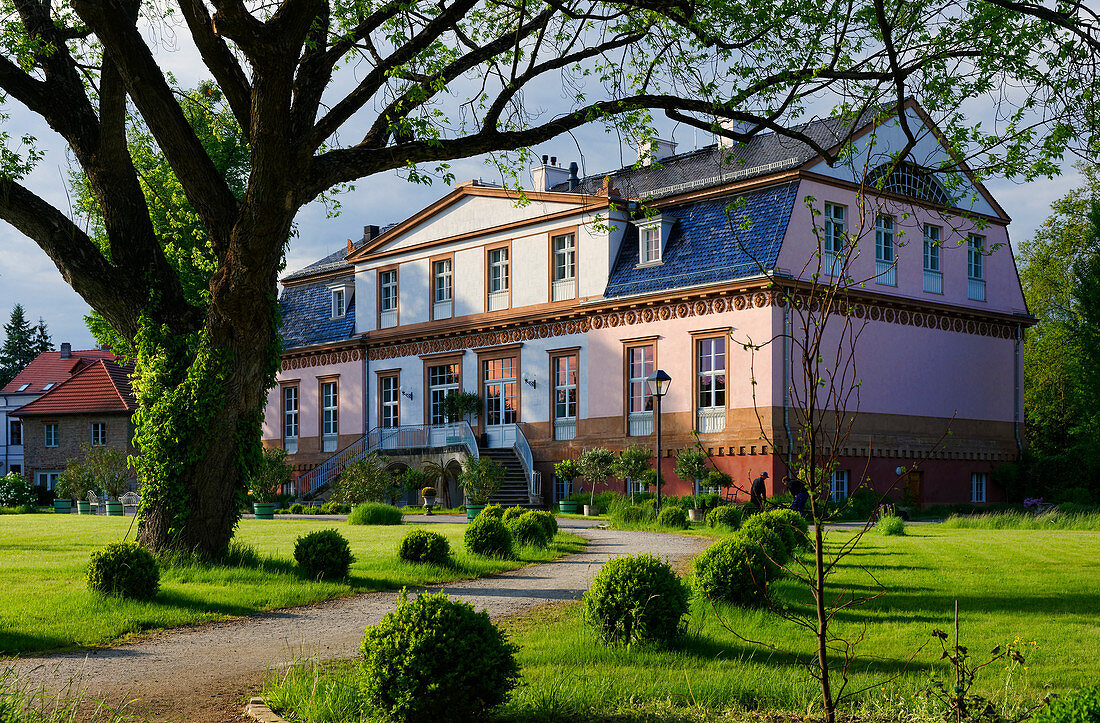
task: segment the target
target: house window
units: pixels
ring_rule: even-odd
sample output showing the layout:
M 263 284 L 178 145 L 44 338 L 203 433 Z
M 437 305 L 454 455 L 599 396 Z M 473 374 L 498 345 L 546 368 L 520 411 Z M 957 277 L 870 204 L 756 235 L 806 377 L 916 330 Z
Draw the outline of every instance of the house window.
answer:
M 44 447 L 58 447 L 59 439 L 58 423 L 46 423 L 44 426 Z
M 662 260 L 662 250 L 661 237 L 662 227 L 660 223 L 646 227 L 640 228 L 639 249 L 639 259 L 641 264 L 647 264 L 660 263 Z
M 15 420 L 9 420 L 9 445 L 18 446 L 22 445 L 22 426 L 21 421 Z
M 627 347 L 628 360 L 627 364 L 628 412 L 628 432 L 630 436 L 644 436 L 652 433 L 652 417 L 653 401 L 646 379 L 655 371 L 655 347 L 651 344 Z
M 577 407 L 578 401 L 578 355 L 574 354 L 552 357 L 553 372 L 554 428 L 554 439 L 559 440 L 567 440 L 576 438 Z
M 849 472 L 846 470 L 836 470 L 832 473 L 831 480 L 831 486 L 830 499 L 836 503 L 844 502 L 849 497 Z
M 485 422 L 486 426 L 499 426 L 517 423 L 518 415 L 517 365 L 515 356 L 482 360 L 482 375 L 486 413 Z
M 55 385 L 55 383 L 53 382 L 48 382 L 43 388 L 43 392 L 51 390 Z
M 27 390 L 29 388 L 30 384 L 28 383 L 24 383 L 16 390 L 18 394 L 18 392 L 23 392 Z
M 824 272 L 833 276 L 843 276 L 846 262 L 845 253 L 845 222 L 846 206 L 825 202 L 824 207 L 824 213 L 822 247 L 822 267 Z
M 299 424 L 299 388 L 295 386 L 288 386 L 283 388 L 283 427 L 284 449 L 291 454 L 296 453 L 298 448 Z
M 342 288 L 331 289 L 331 301 L 332 319 L 341 318 L 345 316 L 346 312 L 346 290 Z
M 697 428 L 700 433 L 721 432 L 725 426 L 726 384 L 726 340 L 724 336 L 696 340 L 697 374 L 696 378 L 698 411 Z
M 380 315 L 379 328 L 389 328 L 397 325 L 398 305 L 398 274 L 396 269 L 379 272 L 379 309 Z
M 973 473 L 971 476 L 971 502 L 976 503 L 983 503 L 987 502 L 987 491 L 988 473 Z
M 382 428 L 395 428 L 400 425 L 399 416 L 400 390 L 399 377 L 393 374 L 379 377 L 379 392 L 381 417 L 380 422 Z
M 984 258 L 984 237 L 971 233 L 968 237 L 968 298 L 972 300 L 985 301 Z
M 434 290 L 433 299 L 436 303 L 452 301 L 452 261 L 448 259 L 437 261 L 433 263 L 433 286 Z
M 443 404 L 448 395 L 459 390 L 460 382 L 458 362 L 428 366 L 429 410 L 429 419 L 431 425 L 442 425 L 448 423 Z
M 91 426 L 91 446 L 105 446 L 107 443 L 106 424 L 101 422 L 94 422 Z
M 321 383 L 322 419 L 322 452 L 333 452 L 337 450 L 339 427 L 339 407 L 338 384 L 334 380 Z
M 488 255 L 488 308 L 490 312 L 508 307 L 508 292 L 510 287 L 509 276 L 509 251 L 507 247 L 489 250 Z
M 57 483 L 60 473 L 59 471 L 38 471 L 35 476 L 37 485 L 48 490 L 54 489 Z M 14 465 L 12 470 L 15 471 Z
M 551 242 L 553 255 L 552 266 L 552 301 L 575 298 L 576 263 L 575 234 L 569 233 L 553 236 Z
M 923 266 L 924 292 L 943 294 L 941 262 L 941 256 L 942 228 L 927 223 L 924 228 L 923 249 Z
M 868 175 L 869 182 L 884 191 L 908 196 L 947 206 L 950 200 L 944 189 L 930 171 L 908 162 L 890 161 L 881 165 Z
M 896 286 L 895 247 L 895 226 L 893 217 L 885 214 L 879 214 L 876 219 L 875 239 L 876 283 L 887 285 Z

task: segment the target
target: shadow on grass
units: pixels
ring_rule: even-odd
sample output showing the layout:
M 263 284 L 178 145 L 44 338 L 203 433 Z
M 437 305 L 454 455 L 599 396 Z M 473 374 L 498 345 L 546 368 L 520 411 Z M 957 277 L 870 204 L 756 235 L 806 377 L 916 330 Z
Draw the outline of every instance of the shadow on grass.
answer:
M 44 650 L 64 648 L 73 645 L 72 641 L 58 635 L 48 635 L 20 632 L 9 629 L 0 629 L 0 655 L 8 656 L 23 653 L 38 653 Z M 3 665 L 3 661 L 0 661 L 0 669 Z M 0 708 L 0 713 L 4 712 Z

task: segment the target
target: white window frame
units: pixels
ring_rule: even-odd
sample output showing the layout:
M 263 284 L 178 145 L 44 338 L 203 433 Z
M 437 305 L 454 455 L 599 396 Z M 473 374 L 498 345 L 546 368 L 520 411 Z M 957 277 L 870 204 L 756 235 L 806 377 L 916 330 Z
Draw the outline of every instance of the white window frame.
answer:
M 968 272 L 968 296 L 969 300 L 986 301 L 986 283 L 984 277 L 984 253 L 983 255 L 985 237 L 975 234 L 968 234 L 967 248 L 968 252 L 967 268 Z
M 830 202 L 825 202 L 822 235 L 822 265 L 824 272 L 832 276 L 843 276 L 846 262 L 846 206 Z
M 980 472 L 976 472 L 971 474 L 971 503 L 986 503 L 988 490 L 988 473 Z
M 453 301 L 453 273 L 452 260 L 448 258 L 446 259 L 440 259 L 433 262 L 433 303 L 445 303 Z
M 47 490 L 51 490 L 55 488 L 60 475 L 60 471 L 41 470 L 36 472 L 35 477 L 35 482 L 36 486 L 44 486 Z
M 91 446 L 95 447 L 100 446 L 106 446 L 107 444 L 106 424 L 103 422 L 93 422 L 91 425 Z
M 656 368 L 656 343 L 635 344 L 626 348 L 627 360 L 627 388 L 628 436 L 647 436 L 652 433 L 653 423 L 653 400 L 647 380 Z M 635 352 L 642 353 L 636 374 L 634 360 Z M 645 349 L 650 349 L 648 368 L 644 353 Z M 641 389 L 641 396 L 634 394 L 635 389 Z
M 398 374 L 387 374 L 379 377 L 379 388 L 380 412 L 379 427 L 387 429 L 392 429 L 400 426 L 400 383 Z
M 347 308 L 347 294 L 346 289 L 341 287 L 331 289 L 331 313 L 333 319 L 343 318 L 346 314 Z
M 575 352 L 570 354 L 563 354 L 552 357 L 552 382 L 551 401 L 554 417 L 553 431 L 555 440 L 563 441 L 575 438 L 579 403 L 579 353 Z M 558 400 L 564 395 L 564 401 Z
M 428 421 L 431 426 L 441 426 L 450 423 L 443 411 L 443 400 L 453 391 L 460 391 L 461 362 L 448 362 L 428 366 L 427 372 L 428 384 L 429 417 Z M 457 367 L 452 380 L 447 370 L 452 366 Z
M 553 252 L 553 282 L 559 282 L 575 281 L 576 276 L 576 235 L 572 232 L 552 236 L 551 241 Z
M 58 423 L 45 423 L 43 428 L 44 430 L 44 446 L 50 448 L 55 448 L 59 446 L 59 427 Z
M 887 214 L 878 214 L 876 218 L 875 239 L 876 283 L 883 285 L 896 286 L 896 256 L 895 233 L 896 226 L 894 217 Z
M 846 501 L 850 494 L 850 475 L 848 470 L 833 470 L 830 481 L 830 500 L 837 503 L 842 503 Z
M 321 382 L 322 451 L 327 453 L 337 451 L 339 428 L 339 390 L 337 380 Z
M 300 391 L 298 386 L 294 385 L 282 387 L 283 417 L 283 437 L 284 449 L 290 454 L 296 453 L 298 448 L 298 439 L 300 431 Z
M 506 293 L 510 287 L 510 263 L 508 246 L 489 250 L 488 254 L 489 264 L 489 294 Z
M 640 242 L 640 264 L 654 264 L 662 262 L 662 227 L 658 224 L 653 226 L 643 227 Z
M 379 285 L 380 291 L 379 308 L 382 313 L 394 311 L 398 310 L 398 274 L 397 269 L 390 269 L 379 272 Z
M 942 259 L 942 228 L 932 224 L 925 224 L 923 234 L 923 264 L 924 292 L 943 294 Z

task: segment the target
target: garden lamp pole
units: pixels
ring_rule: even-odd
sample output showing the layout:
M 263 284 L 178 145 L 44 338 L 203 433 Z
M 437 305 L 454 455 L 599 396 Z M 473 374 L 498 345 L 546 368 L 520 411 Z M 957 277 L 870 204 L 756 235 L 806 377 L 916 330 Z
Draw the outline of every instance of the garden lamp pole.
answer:
M 662 397 L 666 394 L 672 378 L 662 370 L 658 369 L 647 378 L 648 387 L 655 400 L 655 420 L 654 418 L 656 437 L 656 499 L 655 510 L 659 515 L 661 507 L 661 484 L 663 480 L 661 472 L 661 405 Z

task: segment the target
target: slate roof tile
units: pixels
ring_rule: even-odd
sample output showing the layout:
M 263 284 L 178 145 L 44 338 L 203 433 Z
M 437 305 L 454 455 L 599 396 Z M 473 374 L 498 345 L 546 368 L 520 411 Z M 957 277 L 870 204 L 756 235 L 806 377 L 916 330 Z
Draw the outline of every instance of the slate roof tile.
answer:
M 349 338 L 354 332 L 355 320 L 355 296 L 352 292 L 344 317 L 337 319 L 331 318 L 332 309 L 331 290 L 332 278 L 310 284 L 297 284 L 284 287 L 279 303 L 282 316 L 281 334 L 286 349 L 338 341 Z

